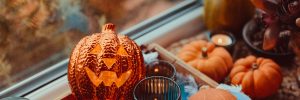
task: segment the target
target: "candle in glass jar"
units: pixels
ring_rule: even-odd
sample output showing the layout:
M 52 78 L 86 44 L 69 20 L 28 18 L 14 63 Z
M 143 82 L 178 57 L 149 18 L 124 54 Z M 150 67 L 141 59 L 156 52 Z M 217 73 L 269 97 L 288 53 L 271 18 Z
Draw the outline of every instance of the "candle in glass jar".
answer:
M 216 34 L 212 36 L 211 41 L 215 44 L 221 46 L 227 46 L 232 44 L 233 42 L 230 36 L 229 36 L 225 34 Z
M 140 81 L 135 87 L 133 91 L 134 100 L 181 100 L 181 94 L 179 85 L 173 80 L 169 78 L 161 76 L 150 76 L 152 77 L 148 77 Z
M 152 62 L 151 63 L 147 65 L 146 70 L 146 75 L 147 77 L 156 76 L 162 76 L 167 77 L 173 79 L 174 79 L 176 71 L 174 66 L 172 66 L 174 65 L 170 63 L 167 61 L 160 60 Z

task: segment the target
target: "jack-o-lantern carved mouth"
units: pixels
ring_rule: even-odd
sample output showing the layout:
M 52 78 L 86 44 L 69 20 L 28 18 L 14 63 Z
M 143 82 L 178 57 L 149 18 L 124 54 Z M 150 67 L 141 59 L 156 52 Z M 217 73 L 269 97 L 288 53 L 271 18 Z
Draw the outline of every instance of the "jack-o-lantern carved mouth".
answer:
M 97 87 L 103 82 L 104 84 L 104 86 L 111 86 L 114 82 L 118 88 L 122 86 L 128 79 L 132 72 L 132 70 L 129 70 L 123 73 L 118 77 L 117 76 L 116 72 L 110 71 L 101 71 L 98 77 L 92 70 L 87 67 L 84 67 L 85 70 L 91 82 Z M 99 44 L 98 44 L 91 50 L 90 54 L 98 55 L 97 56 L 98 58 L 103 61 L 107 68 L 110 69 L 111 69 L 114 64 L 116 63 L 117 59 L 115 58 L 101 58 L 100 56 L 104 54 L 104 52 Z M 122 45 L 121 45 L 117 51 L 116 54 L 122 56 L 129 56 L 128 54 Z
M 111 86 L 114 82 L 118 88 L 122 86 L 127 80 L 131 74 L 132 72 L 132 70 L 129 70 L 123 73 L 119 76 L 119 77 L 118 79 L 116 72 L 110 71 L 101 71 L 99 75 L 99 77 L 90 69 L 87 67 L 84 68 L 91 82 L 97 87 L 103 82 L 104 84 L 104 86 Z

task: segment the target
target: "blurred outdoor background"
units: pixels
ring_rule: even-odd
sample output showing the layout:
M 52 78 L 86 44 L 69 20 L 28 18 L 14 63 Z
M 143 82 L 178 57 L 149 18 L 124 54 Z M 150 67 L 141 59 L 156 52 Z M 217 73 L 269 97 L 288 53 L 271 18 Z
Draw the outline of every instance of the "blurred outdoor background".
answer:
M 183 0 L 0 0 L 0 81 L 0 91 L 35 74 L 64 59 L 68 58 L 71 51 L 74 46 L 82 37 L 93 33 L 100 32 L 100 26 L 108 22 L 116 24 L 118 32 L 120 32 L 133 26 L 168 9 L 181 2 Z

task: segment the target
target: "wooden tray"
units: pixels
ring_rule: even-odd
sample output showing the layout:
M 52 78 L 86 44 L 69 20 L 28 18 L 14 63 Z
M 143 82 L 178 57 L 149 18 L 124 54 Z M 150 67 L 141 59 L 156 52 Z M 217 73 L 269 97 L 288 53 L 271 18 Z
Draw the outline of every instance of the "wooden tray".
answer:
M 151 50 L 153 50 L 152 49 L 159 53 L 159 57 L 163 60 L 166 60 L 170 62 L 175 65 L 176 71 L 176 72 L 181 73 L 185 75 L 191 75 L 193 76 L 195 80 L 198 85 L 198 86 L 203 85 L 207 85 L 211 87 L 217 87 L 219 84 L 215 81 L 210 78 L 203 73 L 192 67 L 193 66 L 188 65 L 183 61 L 173 54 L 169 52 L 165 49 L 159 45 L 157 44 L 151 44 L 147 46 L 148 48 L 146 49 Z

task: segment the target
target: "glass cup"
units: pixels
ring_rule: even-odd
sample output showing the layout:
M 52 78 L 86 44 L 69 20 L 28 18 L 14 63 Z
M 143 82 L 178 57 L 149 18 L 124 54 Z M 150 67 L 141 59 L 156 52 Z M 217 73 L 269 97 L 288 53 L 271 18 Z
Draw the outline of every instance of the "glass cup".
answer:
M 181 95 L 180 88 L 176 82 L 169 78 L 161 76 L 151 76 L 153 77 L 148 77 L 140 81 L 135 87 L 133 92 L 134 98 L 136 100 L 179 100 L 181 99 Z
M 176 70 L 173 64 L 172 64 L 167 61 L 160 60 L 152 62 L 146 66 L 146 77 L 157 76 L 162 76 L 170 78 L 174 80 L 175 74 L 176 74 Z

